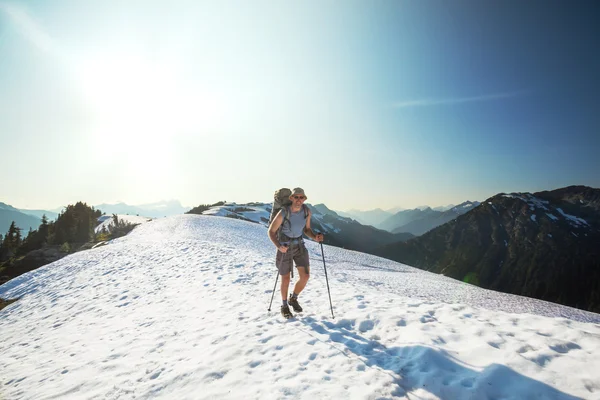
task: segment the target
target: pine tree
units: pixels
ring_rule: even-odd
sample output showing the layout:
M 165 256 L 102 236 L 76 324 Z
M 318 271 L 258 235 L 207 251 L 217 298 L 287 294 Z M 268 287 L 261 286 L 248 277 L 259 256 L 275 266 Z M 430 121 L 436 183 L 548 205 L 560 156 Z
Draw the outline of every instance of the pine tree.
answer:
M 21 228 L 17 227 L 16 230 L 15 238 L 14 243 L 14 249 L 15 251 L 21 246 L 22 242 Z
M 13 220 L 10 226 L 9 230 L 4 238 L 3 243 L 3 250 L 4 252 L 3 257 L 9 258 L 13 256 L 18 246 L 17 245 L 20 240 L 20 229 L 16 227 L 15 223 Z
M 39 241 L 41 246 L 43 246 L 48 240 L 49 228 L 48 220 L 45 214 L 42 217 L 42 223 L 38 229 L 39 233 Z

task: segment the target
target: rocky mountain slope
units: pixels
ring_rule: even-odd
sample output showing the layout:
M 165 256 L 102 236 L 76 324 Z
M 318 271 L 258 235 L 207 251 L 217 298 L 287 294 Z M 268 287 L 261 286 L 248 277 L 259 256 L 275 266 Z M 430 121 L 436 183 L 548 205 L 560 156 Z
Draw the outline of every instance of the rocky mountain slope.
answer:
M 379 255 L 430 271 L 436 272 L 490 289 L 547 300 L 596 312 L 600 310 L 600 190 L 582 186 L 573 186 L 556 190 L 534 193 L 497 194 L 473 210 L 419 237 L 404 243 L 389 244 L 375 251 Z

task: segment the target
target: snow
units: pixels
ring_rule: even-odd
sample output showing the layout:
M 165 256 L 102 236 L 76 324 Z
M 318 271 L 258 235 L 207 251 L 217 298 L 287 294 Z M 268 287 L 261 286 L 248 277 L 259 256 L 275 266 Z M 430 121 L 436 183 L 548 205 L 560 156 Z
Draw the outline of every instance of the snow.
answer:
M 113 217 L 110 215 L 100 215 L 102 216 L 98 217 L 97 221 L 100 223 L 101 223 Z
M 512 198 L 516 198 L 521 200 L 527 203 L 533 212 L 536 208 L 536 207 L 548 211 L 547 205 L 549 204 L 549 201 L 544 200 L 537 197 L 529 193 L 514 193 L 509 195 L 505 194 L 504 193 L 503 197 Z
M 559 220 L 557 219 L 559 218 L 554 215 L 550 213 L 546 213 L 547 216 L 551 219 L 557 221 L 555 220 Z
M 136 224 L 142 224 L 148 222 L 151 218 L 139 216 L 125 215 L 118 214 L 117 216 L 119 220 L 122 220 L 129 223 Z M 107 216 L 101 216 L 98 220 L 102 219 L 102 223 L 95 228 L 95 233 L 101 232 L 104 227 L 107 229 L 113 224 L 113 220 L 112 215 L 107 218 L 102 218 Z
M 536 215 L 532 214 L 530 217 L 530 218 L 533 222 L 537 222 L 536 219 Z
M 270 217 L 270 213 L 266 211 L 267 204 L 261 204 L 261 206 L 238 205 L 234 203 L 228 203 L 224 205 L 212 207 L 208 210 L 203 212 L 204 215 L 235 217 L 241 217 L 257 223 L 266 224 Z
M 392 399 L 557 399 L 598 398 L 600 394 L 600 315 L 533 299 L 494 292 L 374 256 L 328 246 L 323 246 L 336 319 L 331 317 L 320 247 L 307 240 L 311 263 L 311 279 L 299 299 L 306 311 L 287 322 L 278 314 L 279 296 L 276 292 L 272 312 L 266 312 L 275 280 L 274 251 L 264 226 L 240 220 L 192 215 L 182 215 L 151 221 L 103 247 L 73 254 L 0 285 L 1 298 L 22 298 L 0 311 L 0 356 L 1 397 L 8 399 L 119 399 L 140 398 L 181 399 Z
M 532 195 L 528 193 L 521 194 L 519 193 L 514 193 L 509 195 L 505 194 L 504 193 L 503 197 L 512 198 L 516 198 L 521 200 L 527 203 L 531 211 L 535 211 L 536 207 L 542 209 L 546 211 L 546 215 L 553 220 L 558 220 L 558 218 L 549 211 L 551 211 L 548 207 L 554 207 L 549 204 L 549 201 L 543 200 Z M 555 207 L 558 213 L 559 213 L 570 222 L 572 226 L 581 227 L 587 225 L 589 228 L 589 225 L 586 220 L 566 213 L 559 207 Z
M 581 225 L 590 225 L 584 219 L 568 214 L 567 214 L 560 208 L 556 208 L 556 209 L 561 215 L 567 219 L 573 224 L 580 226 Z
M 547 234 L 548 237 L 552 238 L 553 237 L 552 234 Z

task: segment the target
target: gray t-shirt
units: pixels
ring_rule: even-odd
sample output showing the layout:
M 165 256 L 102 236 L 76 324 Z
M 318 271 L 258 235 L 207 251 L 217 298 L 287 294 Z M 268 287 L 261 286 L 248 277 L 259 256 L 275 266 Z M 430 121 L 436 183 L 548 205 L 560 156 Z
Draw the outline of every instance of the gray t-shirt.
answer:
M 306 223 L 305 215 L 305 211 L 302 207 L 298 212 L 294 213 L 290 207 L 289 218 L 289 222 L 285 219 L 286 214 L 284 208 L 280 211 L 284 219 L 282 223 L 281 233 L 290 238 L 298 238 L 302 236 Z M 306 215 L 308 219 L 308 211 Z

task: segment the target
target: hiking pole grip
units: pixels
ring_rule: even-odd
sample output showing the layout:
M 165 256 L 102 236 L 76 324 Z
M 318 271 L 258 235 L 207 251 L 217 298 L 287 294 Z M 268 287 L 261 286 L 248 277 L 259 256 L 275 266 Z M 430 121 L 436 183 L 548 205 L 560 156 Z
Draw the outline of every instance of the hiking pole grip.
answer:
M 326 280 L 329 298 L 331 311 L 332 314 L 332 318 L 336 319 L 335 318 L 333 310 L 331 298 L 329 285 L 328 283 L 328 279 L 325 261 L 324 255 L 323 246 L 322 242 L 320 242 L 322 257 L 323 259 L 324 269 Z

